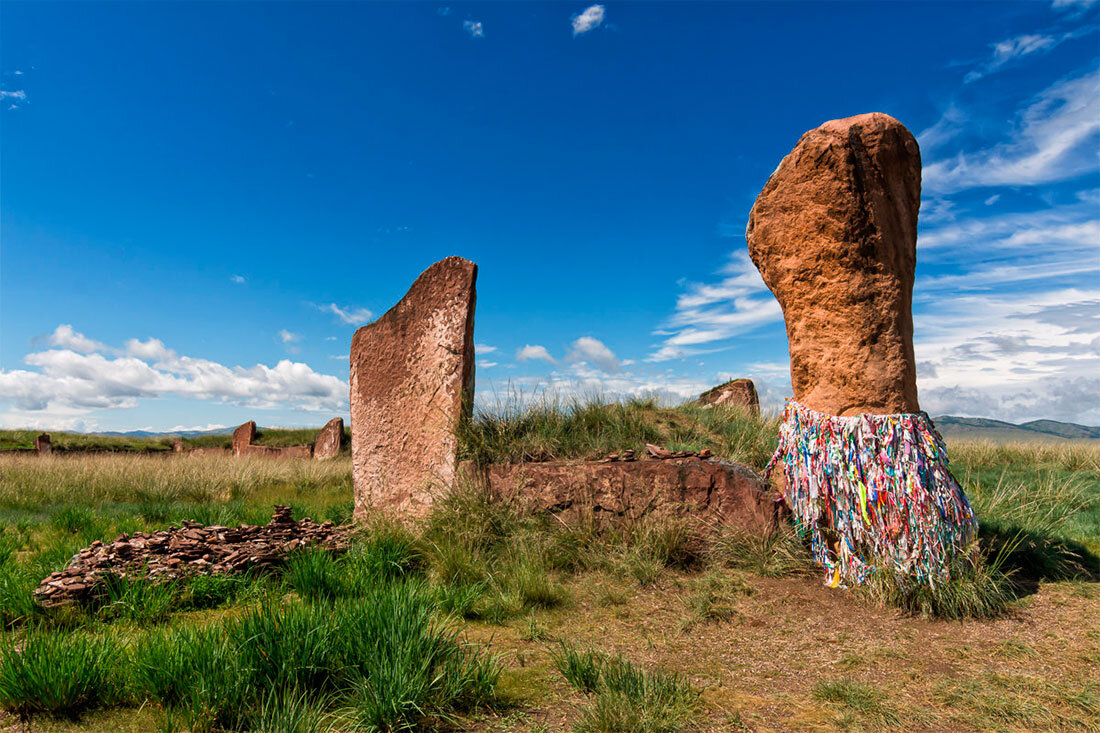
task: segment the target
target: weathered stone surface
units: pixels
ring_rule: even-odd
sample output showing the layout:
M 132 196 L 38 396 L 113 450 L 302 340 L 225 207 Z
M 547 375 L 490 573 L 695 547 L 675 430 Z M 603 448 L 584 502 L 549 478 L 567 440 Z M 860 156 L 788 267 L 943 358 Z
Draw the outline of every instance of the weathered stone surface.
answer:
M 173 452 L 178 454 L 184 452 L 184 448 L 183 439 L 180 437 L 176 437 L 173 439 L 172 448 Z
M 340 451 L 344 436 L 344 423 L 341 417 L 332 419 L 322 428 L 317 437 L 313 449 L 313 458 L 321 460 L 329 459 L 337 456 Z
M 631 523 L 652 514 L 686 516 L 738 527 L 754 533 L 767 532 L 775 526 L 778 508 L 771 485 L 748 467 L 737 463 L 695 456 L 653 459 L 653 451 L 648 459 L 593 462 L 554 462 L 507 464 L 495 464 L 479 469 L 464 465 L 464 469 L 482 481 L 494 499 L 512 504 L 524 511 L 553 512 L 567 521 L 591 519 L 599 523 Z
M 52 448 L 50 436 L 46 432 L 36 436 L 34 443 L 36 451 L 41 454 L 48 454 L 52 452 Z
M 742 408 L 751 415 L 758 416 L 760 411 L 758 395 L 754 384 L 751 379 L 742 378 L 732 380 L 709 390 L 704 393 L 695 401 L 702 405 L 736 406 Z
M 474 375 L 473 335 L 477 265 L 459 257 L 449 257 L 432 265 L 417 279 L 403 299 L 378 320 L 357 330 L 353 338 L 350 356 L 350 389 L 355 517 L 361 520 L 374 511 L 384 511 L 410 518 L 425 514 L 439 491 L 447 491 L 454 483 L 458 445 L 453 433 L 454 426 L 472 402 Z
M 95 542 L 75 555 L 64 569 L 45 578 L 34 592 L 35 600 L 44 607 L 54 607 L 93 599 L 102 594 L 108 576 L 143 577 L 161 581 L 201 574 L 224 574 L 267 570 L 281 565 L 290 553 L 309 544 L 335 551 L 343 548 L 347 527 L 336 527 L 330 522 L 318 524 L 307 518 L 297 521 L 293 520 L 289 507 L 277 505 L 271 522 L 264 526 L 241 525 L 235 528 L 184 521 L 181 526 L 153 533 L 122 534 L 110 543 Z
M 788 335 L 794 398 L 809 408 L 834 415 L 911 412 L 918 411 L 911 307 L 916 251 L 916 229 L 920 195 L 921 163 L 917 141 L 901 123 L 886 114 L 872 113 L 828 122 L 804 135 L 767 182 L 752 208 L 746 233 L 750 255 L 782 307 Z
M 233 454 L 237 456 L 243 455 L 248 447 L 251 446 L 256 436 L 257 429 L 255 421 L 249 421 L 236 428 L 233 433 L 232 446 Z

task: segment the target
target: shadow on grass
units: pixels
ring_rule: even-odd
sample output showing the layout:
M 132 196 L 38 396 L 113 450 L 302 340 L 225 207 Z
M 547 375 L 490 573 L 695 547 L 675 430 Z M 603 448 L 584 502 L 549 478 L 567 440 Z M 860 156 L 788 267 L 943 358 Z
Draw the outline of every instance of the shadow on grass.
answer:
M 1029 595 L 1037 592 L 1040 581 L 1083 580 L 1100 583 L 1100 558 L 1082 543 L 1023 528 L 1011 523 L 994 520 L 985 520 L 980 523 L 979 534 L 980 542 L 990 555 L 1002 558 L 1000 568 L 1013 580 L 1018 595 Z

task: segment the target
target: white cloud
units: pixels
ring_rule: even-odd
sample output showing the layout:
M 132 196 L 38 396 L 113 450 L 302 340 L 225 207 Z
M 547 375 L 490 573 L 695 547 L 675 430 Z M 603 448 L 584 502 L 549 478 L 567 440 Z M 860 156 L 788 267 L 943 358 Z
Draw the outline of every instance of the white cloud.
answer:
M 22 90 L 8 91 L 4 90 L 0 90 L 0 100 L 11 99 L 22 101 L 26 101 L 26 93 Z
M 359 308 L 351 306 L 340 307 L 335 303 L 313 305 L 322 312 L 330 313 L 336 316 L 338 320 L 348 325 L 361 325 L 367 323 L 373 315 L 371 311 L 365 308 Z
M 621 368 L 620 360 L 616 356 L 607 346 L 597 339 L 590 337 L 582 337 L 574 341 L 566 358 L 567 362 L 585 362 L 593 365 L 607 373 L 617 373 Z
M 1014 38 L 1001 41 L 990 45 L 993 51 L 990 58 L 984 62 L 977 68 L 969 72 L 964 78 L 964 84 L 976 81 L 1000 68 L 1014 59 L 1042 51 L 1049 51 L 1063 40 L 1065 36 L 1058 37 L 1040 34 L 1026 34 Z
M 1053 0 L 1052 7 L 1055 9 L 1060 9 L 1071 8 L 1082 9 L 1090 7 L 1098 0 Z
M 475 344 L 475 352 L 479 354 L 487 354 L 492 353 L 498 350 L 497 347 L 484 344 Z
M 6 414 L 30 425 L 38 418 L 71 427 L 88 424 L 82 416 L 93 410 L 137 407 L 140 400 L 167 397 L 183 397 L 260 408 L 293 408 L 320 412 L 346 408 L 348 384 L 335 377 L 317 373 L 306 364 L 283 360 L 271 367 L 260 364 L 251 367 L 227 366 L 205 359 L 180 356 L 157 339 L 129 340 L 125 350 L 113 349 L 74 333 L 65 347 L 30 353 L 23 359 L 30 369 L 0 370 L 0 399 L 15 405 Z M 95 344 L 95 352 L 87 352 L 88 345 Z M 86 350 L 74 350 L 74 344 Z
M 481 360 L 476 363 L 479 368 L 491 368 L 497 366 L 499 362 L 494 362 L 485 360 Z
M 483 38 L 485 34 L 482 22 L 467 20 L 463 22 L 463 29 L 473 38 Z
M 527 345 L 517 350 L 516 359 L 520 361 L 539 360 L 544 360 L 551 363 L 556 363 L 544 346 L 538 345 Z
M 1100 165 L 1096 151 L 1100 140 L 1100 72 L 1094 71 L 1085 75 L 1058 82 L 1035 97 L 1019 114 L 1010 139 L 986 149 L 970 153 L 959 152 L 955 157 L 936 161 L 923 167 L 923 189 L 930 193 L 948 193 L 980 186 L 1030 186 L 1073 178 L 1096 170 Z
M 301 335 L 289 331 L 285 329 L 281 329 L 278 333 L 280 340 L 285 344 L 294 343 L 300 341 Z
M 601 25 L 605 16 L 605 6 L 597 4 L 589 7 L 579 14 L 572 17 L 572 21 L 573 35 L 576 36 L 590 31 Z
M 230 279 L 233 283 L 238 284 L 243 284 L 246 282 L 246 278 L 238 274 L 233 274 Z
M 53 333 L 49 336 L 48 341 L 51 345 L 83 353 L 89 353 L 107 349 L 104 345 L 86 337 L 77 331 L 69 324 L 62 324 L 57 327 Z
M 173 426 L 162 432 L 185 432 L 198 431 L 207 432 L 217 430 L 224 430 L 229 428 L 230 426 L 219 424 L 210 423 L 203 425 L 195 425 L 191 426 L 179 425 Z
M 713 349 L 698 349 L 699 345 L 726 340 L 769 323 L 782 320 L 782 313 L 778 303 L 767 288 L 745 249 L 732 252 L 729 263 L 719 272 L 727 277 L 714 284 L 689 283 L 687 291 L 678 297 L 675 314 L 656 332 L 667 336 L 661 346 L 648 357 L 647 361 L 663 361 L 703 353 Z

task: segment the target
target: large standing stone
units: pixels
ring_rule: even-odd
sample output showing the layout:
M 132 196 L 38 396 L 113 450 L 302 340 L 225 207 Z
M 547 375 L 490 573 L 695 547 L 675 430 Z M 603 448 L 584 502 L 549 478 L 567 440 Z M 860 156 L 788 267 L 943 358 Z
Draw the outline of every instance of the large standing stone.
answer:
M 240 456 L 249 452 L 248 449 L 252 444 L 255 439 L 257 430 L 255 421 L 248 421 L 235 429 L 233 433 L 232 446 L 233 455 Z
M 782 307 L 789 343 L 794 399 L 816 411 L 843 416 L 864 413 L 912 413 L 918 411 L 911 308 L 916 251 L 916 229 L 920 197 L 921 159 L 916 139 L 901 123 L 886 114 L 872 113 L 828 122 L 804 135 L 767 182 L 752 208 L 746 233 L 750 255 Z
M 742 378 L 732 380 L 702 393 L 696 401 L 698 404 L 706 406 L 711 405 L 733 407 L 739 407 L 749 414 L 755 416 L 759 416 L 759 398 L 754 384 L 751 379 Z
M 46 433 L 43 433 L 35 437 L 34 445 L 37 452 L 41 454 L 50 454 L 52 451 L 52 447 L 50 435 Z
M 337 417 L 326 423 L 319 433 L 314 444 L 313 455 L 315 459 L 323 460 L 335 457 L 339 454 L 344 436 L 344 423 L 341 417 Z
M 448 490 L 455 480 L 457 457 L 456 423 L 472 404 L 474 377 L 473 337 L 477 265 L 459 257 L 449 257 L 431 266 L 419 277 L 402 300 L 375 322 L 361 328 L 353 336 L 350 357 L 350 390 L 355 517 L 359 520 L 376 511 L 388 511 L 405 518 L 425 515 L 440 490 Z

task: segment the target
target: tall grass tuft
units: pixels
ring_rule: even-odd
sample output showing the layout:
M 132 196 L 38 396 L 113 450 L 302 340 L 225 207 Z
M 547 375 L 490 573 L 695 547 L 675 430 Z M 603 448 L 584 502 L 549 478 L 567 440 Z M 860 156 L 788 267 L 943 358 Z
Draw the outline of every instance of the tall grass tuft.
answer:
M 18 715 L 25 721 L 33 713 L 74 716 L 96 707 L 118 703 L 122 697 L 117 666 L 123 648 L 115 637 L 91 637 L 86 635 L 31 629 L 18 645 L 9 638 L 0 649 L 0 706 Z

